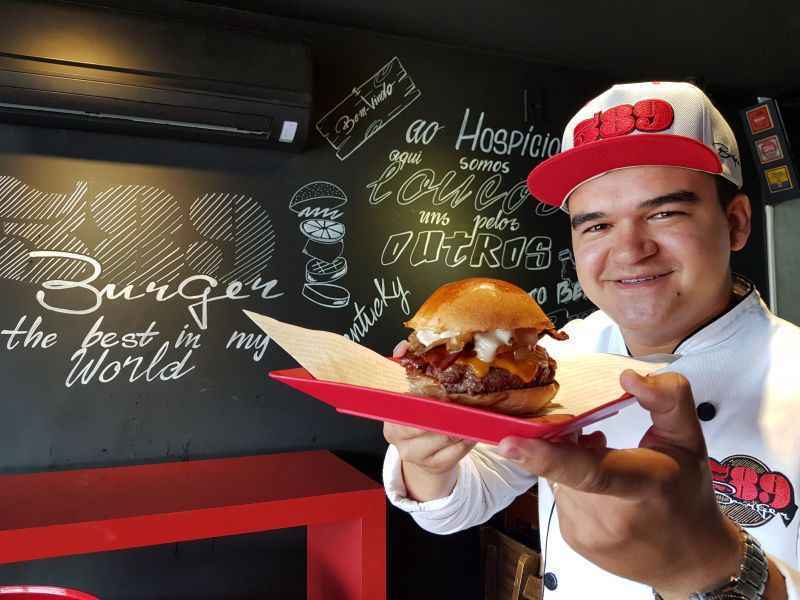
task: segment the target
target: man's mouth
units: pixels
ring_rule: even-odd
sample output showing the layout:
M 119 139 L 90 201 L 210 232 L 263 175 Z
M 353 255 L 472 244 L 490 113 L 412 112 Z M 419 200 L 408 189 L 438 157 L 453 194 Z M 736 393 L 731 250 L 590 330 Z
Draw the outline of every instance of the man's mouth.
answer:
M 616 282 L 621 284 L 628 285 L 633 285 L 640 284 L 655 280 L 666 276 L 670 274 L 670 272 L 665 273 L 653 275 L 642 276 L 631 278 L 618 279 Z

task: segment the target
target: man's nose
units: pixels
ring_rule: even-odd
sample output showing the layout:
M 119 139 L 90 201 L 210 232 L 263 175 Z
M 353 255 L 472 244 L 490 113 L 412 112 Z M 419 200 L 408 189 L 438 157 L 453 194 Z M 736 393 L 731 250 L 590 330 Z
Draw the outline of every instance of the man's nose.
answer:
M 612 254 L 615 261 L 621 264 L 635 264 L 657 253 L 658 251 L 658 245 L 654 239 L 650 236 L 645 227 L 634 223 L 620 224 L 615 228 L 615 236 L 613 242 Z

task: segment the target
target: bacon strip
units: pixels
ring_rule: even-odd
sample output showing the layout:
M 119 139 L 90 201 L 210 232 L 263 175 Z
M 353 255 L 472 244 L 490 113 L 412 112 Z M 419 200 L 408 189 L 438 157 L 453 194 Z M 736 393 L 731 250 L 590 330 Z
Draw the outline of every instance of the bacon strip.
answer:
M 437 346 L 422 355 L 422 358 L 429 364 L 440 370 L 445 370 L 457 360 L 461 353 L 460 351 L 454 352 L 448 352 L 445 346 Z

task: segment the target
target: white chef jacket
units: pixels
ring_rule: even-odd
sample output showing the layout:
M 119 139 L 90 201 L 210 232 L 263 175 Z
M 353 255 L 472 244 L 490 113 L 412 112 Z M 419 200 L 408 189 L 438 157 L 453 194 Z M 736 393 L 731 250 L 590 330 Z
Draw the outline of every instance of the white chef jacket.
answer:
M 734 307 L 683 341 L 674 352 L 676 360 L 662 370 L 682 373 L 691 384 L 696 404 L 710 403 L 716 411 L 712 419 L 701 423 L 711 461 L 716 496 L 724 512 L 754 535 L 785 576 L 790 600 L 800 600 L 800 537 L 800 515 L 796 515 L 800 480 L 800 374 L 800 328 L 773 315 L 750 283 L 737 277 L 735 291 L 742 299 Z M 391 504 L 409 513 L 421 527 L 433 533 L 450 534 L 485 522 L 535 483 L 536 478 L 511 461 L 497 454 L 494 446 L 479 444 L 460 462 L 457 482 L 450 496 L 421 503 L 406 498 L 398 450 L 390 444 L 384 461 L 383 480 Z M 572 550 L 561 536 L 551 488 L 545 481 L 539 487 L 539 520 L 543 558 L 541 572 L 556 589 L 544 589 L 547 600 L 599 597 L 629 600 L 652 600 L 651 588 L 604 571 Z M 607 315 L 598 310 L 585 319 L 567 323 L 568 341 L 542 340 L 555 359 L 567 353 L 604 352 L 629 355 L 620 330 Z M 635 448 L 652 422 L 648 413 L 637 404 L 610 418 L 585 429 L 585 433 L 600 429 L 606 434 L 609 447 Z

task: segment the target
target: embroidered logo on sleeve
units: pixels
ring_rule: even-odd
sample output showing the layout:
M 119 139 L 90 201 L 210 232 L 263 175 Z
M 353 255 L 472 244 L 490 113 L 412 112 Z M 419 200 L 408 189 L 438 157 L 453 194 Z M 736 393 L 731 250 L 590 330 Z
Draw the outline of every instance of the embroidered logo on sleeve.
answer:
M 733 455 L 719 462 L 713 458 L 709 458 L 716 498 L 724 514 L 744 527 L 758 527 L 771 521 L 775 516 L 779 516 L 783 524 L 788 527 L 797 512 L 793 487 L 789 479 L 781 473 L 772 471 L 756 458 L 745 455 Z

